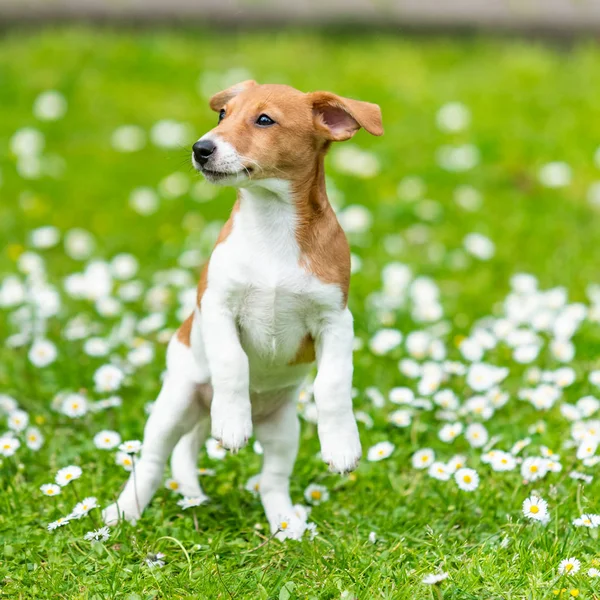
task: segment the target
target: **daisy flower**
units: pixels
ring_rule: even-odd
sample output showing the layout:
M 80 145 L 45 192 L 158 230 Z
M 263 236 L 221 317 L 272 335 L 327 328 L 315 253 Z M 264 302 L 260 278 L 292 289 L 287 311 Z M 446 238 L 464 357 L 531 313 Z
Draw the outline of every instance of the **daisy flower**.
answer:
M 251 493 L 256 496 L 259 494 L 260 482 L 260 474 L 258 474 L 253 476 L 246 482 L 245 486 L 245 490 Z
M 446 481 L 450 479 L 451 473 L 448 468 L 443 462 L 438 461 L 431 464 L 428 470 L 428 475 L 435 479 L 442 481 Z
M 544 521 L 548 518 L 548 506 L 546 501 L 539 497 L 536 496 L 532 496 L 524 501 L 522 507 L 523 515 L 531 520 Z
M 44 442 L 44 438 L 38 428 L 31 427 L 27 429 L 25 434 L 26 444 L 28 448 L 34 451 L 39 450 L 42 446 Z
M 306 530 L 307 526 L 307 522 L 294 514 L 282 516 L 279 520 L 278 525 L 278 530 L 280 535 L 280 539 L 287 539 L 300 540 Z
M 484 446 L 487 442 L 489 438 L 488 432 L 484 426 L 478 423 L 473 423 L 466 428 L 465 437 L 470 445 L 474 448 L 479 448 Z
M 524 459 L 521 468 L 521 475 L 523 479 L 529 482 L 535 481 L 541 479 L 546 475 L 548 470 L 547 467 L 546 459 L 538 457 L 529 457 Z
M 390 390 L 389 399 L 392 403 L 397 404 L 411 404 L 414 400 L 415 396 L 413 391 L 409 388 L 405 387 L 397 387 Z
M 155 554 L 150 552 L 145 559 L 147 566 L 151 568 L 157 567 L 162 568 L 165 564 L 165 554 L 159 552 Z
M 573 520 L 573 525 L 577 527 L 581 527 L 596 528 L 600 525 L 600 515 L 596 514 L 582 514 L 581 517 L 577 518 Z
M 180 488 L 180 484 L 174 479 L 171 479 L 171 478 L 166 480 L 164 485 L 166 489 L 170 490 L 171 491 L 178 492 Z
M 184 497 L 176 503 L 184 510 L 190 508 L 199 506 L 207 502 L 208 500 L 207 496 L 201 495 L 203 496 L 191 497 Z
M 206 468 L 202 468 L 202 467 L 197 470 L 199 476 L 213 476 L 217 473 L 214 469 Z
M 48 496 L 55 496 L 61 493 L 61 487 L 55 484 L 43 484 L 40 488 L 41 492 L 45 495 Z
M 110 531 L 109 527 L 105 526 L 97 530 L 87 532 L 84 536 L 84 539 L 88 541 L 97 541 L 104 542 L 108 540 L 110 536 Z
M 71 418 L 78 418 L 85 415 L 88 410 L 88 403 L 86 398 L 82 394 L 74 393 L 73 394 L 69 394 L 64 397 L 61 407 L 61 412 L 65 415 Z
M 600 570 L 599 570 L 595 568 L 590 568 L 587 573 L 588 577 L 593 578 L 595 578 L 600 577 Z
M 368 450 L 367 455 L 367 460 L 371 462 L 376 462 L 384 459 L 389 457 L 392 453 L 395 447 L 391 442 L 387 441 L 383 441 L 373 446 Z
M 121 443 L 121 436 L 117 432 L 110 430 L 102 430 L 94 436 L 93 441 L 96 448 L 101 449 L 109 450 L 114 448 Z
M 462 455 L 455 455 L 446 463 L 446 467 L 448 471 L 452 474 L 466 465 L 466 457 Z
M 124 442 L 119 445 L 119 451 L 129 454 L 138 454 L 142 447 L 141 441 L 137 440 L 129 440 Z
M 454 475 L 455 480 L 458 486 L 461 490 L 469 492 L 473 491 L 478 488 L 479 482 L 479 477 L 476 471 L 472 469 L 468 468 L 460 468 Z
M 449 443 L 453 442 L 463 431 L 463 425 L 459 422 L 448 424 L 444 425 L 440 430 L 438 434 L 439 439 L 444 442 Z
M 94 374 L 94 381 L 97 392 L 111 392 L 116 391 L 120 388 L 124 378 L 124 374 L 122 370 L 115 366 L 110 364 L 106 364 L 99 368 Z
M 8 427 L 12 430 L 16 432 L 20 432 L 24 430 L 29 424 L 29 415 L 24 411 L 18 409 L 11 412 L 8 417 Z
M 441 572 L 436 574 L 429 574 L 424 577 L 422 581 L 424 584 L 431 585 L 436 585 L 440 583 L 449 577 L 449 573 Z
M 493 470 L 499 472 L 506 471 L 510 471 L 516 468 L 516 460 L 512 454 L 506 452 L 496 451 L 490 463 Z
M 79 478 L 82 474 L 82 470 L 79 466 L 72 465 L 61 469 L 58 471 L 56 476 L 55 481 L 59 486 L 63 487 L 72 481 Z
M 329 499 L 329 493 L 328 489 L 324 486 L 316 484 L 311 484 L 304 490 L 304 496 L 307 502 L 314 505 L 318 505 L 325 502 Z
M 57 356 L 56 346 L 51 342 L 47 340 L 36 340 L 30 348 L 28 355 L 29 360 L 34 366 L 42 368 L 47 366 L 54 362 Z
M 96 497 L 88 497 L 79 502 L 76 504 L 71 514 L 71 518 L 79 519 L 87 515 L 90 511 L 98 506 Z
M 559 574 L 572 575 L 576 574 L 580 570 L 581 564 L 577 558 L 572 557 L 562 560 L 559 565 L 558 570 Z
M 434 462 L 435 458 L 435 454 L 433 450 L 429 448 L 424 448 L 414 453 L 411 460 L 412 462 L 412 466 L 417 469 L 424 469 L 429 467 Z
M 133 468 L 134 462 L 138 459 L 134 455 L 123 452 L 117 452 L 115 456 L 115 463 L 118 465 L 123 467 L 126 471 L 131 472 Z
M 16 450 L 20 447 L 20 441 L 8 434 L 0 437 L 0 453 L 2 456 L 9 457 L 15 454 Z
M 388 419 L 390 423 L 397 427 L 402 428 L 410 426 L 412 419 L 412 413 L 408 410 L 397 410 L 389 415 Z
M 58 528 L 59 527 L 66 525 L 70 522 L 70 518 L 68 517 L 62 517 L 47 525 L 47 529 L 48 531 L 52 531 Z
M 216 439 L 212 438 L 207 438 L 205 445 L 208 456 L 212 459 L 220 460 L 224 459 L 226 455 L 226 451 L 220 443 Z

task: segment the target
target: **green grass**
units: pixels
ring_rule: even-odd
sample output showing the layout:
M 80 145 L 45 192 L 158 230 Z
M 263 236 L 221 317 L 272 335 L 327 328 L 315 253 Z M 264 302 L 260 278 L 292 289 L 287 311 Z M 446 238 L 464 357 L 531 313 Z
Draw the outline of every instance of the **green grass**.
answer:
M 353 252 L 362 259 L 362 269 L 353 276 L 350 304 L 355 316 L 357 336 L 366 342 L 382 326 L 366 297 L 381 286 L 380 269 L 394 259 L 409 265 L 415 274 L 431 276 L 439 286 L 448 330 L 443 337 L 451 358 L 460 358 L 456 344 L 478 318 L 498 313 L 512 274 L 525 271 L 538 276 L 542 288 L 565 285 L 571 300 L 585 301 L 585 286 L 600 279 L 600 217 L 585 199 L 589 185 L 600 176 L 592 157 L 600 142 L 600 47 L 583 41 L 566 50 L 520 41 L 274 33 L 233 36 L 203 31 L 117 33 L 89 28 L 6 34 L 0 42 L 0 275 L 17 273 L 17 258 L 29 245 L 28 231 L 43 225 L 91 230 L 97 241 L 95 257 L 109 259 L 119 252 L 133 253 L 140 261 L 139 279 L 149 288 L 155 272 L 175 267 L 184 249 L 209 250 L 208 224 L 225 219 L 234 199 L 233 190 L 221 190 L 212 201 L 199 204 L 188 194 L 174 200 L 162 199 L 158 213 L 142 218 L 127 205 L 130 192 L 138 186 L 156 187 L 164 177 L 179 170 L 194 180 L 187 163 L 190 143 L 217 122 L 197 88 L 200 75 L 243 66 L 260 82 L 285 82 L 303 90 L 324 89 L 381 104 L 386 134 L 377 139 L 360 132 L 352 143 L 377 155 L 381 170 L 375 178 L 362 179 L 336 171 L 330 160 L 328 173 L 344 205 L 363 204 L 374 215 L 371 231 L 351 238 Z M 123 407 L 73 420 L 52 410 L 52 400 L 60 391 L 85 389 L 94 400 L 93 372 L 108 359 L 87 357 L 79 341 L 68 342 L 60 335 L 70 316 L 85 314 L 105 336 L 119 319 L 100 317 L 92 304 L 63 296 L 62 311 L 48 322 L 47 336 L 59 347 L 58 361 L 40 370 L 27 361 L 27 347 L 0 349 L 0 392 L 12 395 L 41 428 L 47 442 L 37 454 L 24 447 L 3 462 L 0 501 L 0 598 L 341 598 L 432 599 L 437 591 L 420 583 L 423 575 L 443 568 L 451 577 L 440 587 L 445 599 L 549 598 L 555 588 L 580 589 L 580 598 L 598 598 L 600 587 L 584 573 L 598 555 L 597 535 L 569 525 L 580 511 L 600 512 L 598 482 L 581 487 L 567 475 L 576 465 L 574 449 L 562 449 L 570 428 L 557 407 L 543 414 L 516 398 L 524 367 L 513 362 L 505 346 L 495 350 L 487 360 L 512 368 L 504 387 L 511 392 L 510 402 L 485 424 L 492 435 L 502 435 L 499 447 L 507 449 L 542 418 L 548 432 L 535 436 L 530 451 L 544 444 L 563 454 L 564 471 L 525 486 L 518 473 L 493 473 L 461 437 L 451 447 L 437 439 L 439 424 L 429 412 L 408 429 L 395 429 L 385 422 L 394 405 L 376 410 L 363 392 L 372 385 L 386 395 L 393 386 L 412 385 L 395 366 L 406 353 L 404 347 L 378 358 L 366 348 L 355 353 L 356 406 L 374 417 L 372 430 L 360 425 L 363 448 L 388 439 L 397 446 L 391 458 L 377 463 L 362 462 L 354 479 L 330 475 L 319 459 L 315 426 L 303 422 L 301 448 L 292 485 L 293 500 L 300 501 L 306 485 L 316 481 L 330 488 L 331 499 L 311 511 L 320 533 L 313 541 L 261 544 L 267 526 L 259 502 L 243 488 L 261 461 L 249 448 L 219 463 L 201 455 L 200 464 L 218 470 L 203 486 L 213 502 L 197 511 L 198 532 L 189 511 L 181 511 L 168 491 L 161 489 L 138 525 L 117 527 L 108 543 L 92 545 L 82 537 L 94 525 L 86 518 L 48 534 L 45 525 L 70 511 L 76 499 L 68 486 L 58 498 L 43 498 L 38 486 L 52 480 L 59 467 L 79 463 L 84 473 L 75 485 L 79 495 L 95 495 L 103 506 L 113 500 L 126 474 L 114 464 L 113 453 L 94 449 L 92 435 L 103 428 L 117 429 L 125 440 L 142 437 L 144 404 L 156 398 L 166 345 L 156 342 L 156 359 L 130 377 L 122 391 Z M 122 124 L 138 124 L 146 130 L 164 117 L 191 123 L 191 137 L 185 149 L 165 151 L 150 144 L 135 154 L 118 153 L 110 146 L 111 133 Z M 8 143 L 15 130 L 28 126 L 38 127 L 46 138 L 45 154 L 61 156 L 66 166 L 61 177 L 20 178 Z M 453 481 L 437 482 L 411 467 L 410 455 L 430 445 L 443 460 L 463 451 L 483 482 L 472 495 L 459 491 Z M 600 328 L 587 321 L 575 338 L 577 381 L 565 391 L 563 402 L 594 393 L 586 374 L 599 366 Z M 480 163 L 468 172 L 452 173 L 439 168 L 434 157 L 440 144 L 473 143 L 480 149 Z M 436 128 L 435 115 L 441 105 L 456 99 L 469 106 L 473 124 L 464 132 L 449 135 Z M 68 113 L 57 122 L 39 123 L 32 114 L 33 100 L 45 89 L 58 89 L 68 100 Z M 62 288 L 62 278 L 84 266 L 68 257 L 60 246 L 43 251 L 49 282 Z M 420 177 L 426 185 L 425 198 L 437 202 L 433 219 L 423 214 L 423 201 L 408 202 L 397 196 L 398 181 L 408 175 Z M 546 528 L 524 520 L 519 507 L 534 488 L 549 502 L 552 520 Z M 557 160 L 568 162 L 574 174 L 570 185 L 556 190 L 539 185 L 539 166 Z M 461 250 L 465 234 L 482 232 L 496 244 L 495 258 L 481 262 Z M 452 198 L 458 185 L 473 185 L 484 197 L 480 210 L 461 209 Z M 572 555 L 583 561 L 580 574 L 557 582 L 557 563 Z M 412 322 L 409 310 L 394 311 L 391 323 L 405 333 L 425 326 Z M 0 312 L 0 338 L 19 331 L 7 309 Z M 151 570 L 143 563 L 147 553 L 165 552 L 167 566 Z M 392 255 L 385 248 L 386 236 L 399 234 L 405 244 Z M 175 291 L 165 311 L 170 329 L 177 327 Z M 545 350 L 534 363 L 544 369 L 560 366 Z M 462 401 L 472 394 L 460 378 L 454 386 Z M 139 317 L 148 313 L 140 301 L 133 311 Z M 367 540 L 371 530 L 379 536 L 376 545 Z M 113 354 L 124 356 L 128 348 L 118 347 Z

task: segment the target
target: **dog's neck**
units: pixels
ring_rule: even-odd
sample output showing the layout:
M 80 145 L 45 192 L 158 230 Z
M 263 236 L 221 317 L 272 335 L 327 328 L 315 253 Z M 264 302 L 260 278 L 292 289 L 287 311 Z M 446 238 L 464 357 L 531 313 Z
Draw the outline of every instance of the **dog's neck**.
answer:
M 336 218 L 327 198 L 323 157 L 319 156 L 315 167 L 308 173 L 294 180 L 288 180 L 272 178 L 258 181 L 251 185 L 238 189 L 238 202 L 234 210 L 239 213 L 240 221 L 244 229 L 244 233 L 260 246 L 270 245 L 274 251 L 287 255 L 291 252 L 297 255 L 299 243 L 316 223 L 324 219 Z

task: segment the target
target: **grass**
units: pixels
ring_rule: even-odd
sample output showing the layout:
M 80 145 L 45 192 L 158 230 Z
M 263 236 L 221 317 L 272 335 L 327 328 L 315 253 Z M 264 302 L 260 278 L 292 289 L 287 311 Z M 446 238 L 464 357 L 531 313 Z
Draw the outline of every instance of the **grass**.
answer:
M 194 180 L 187 163 L 190 143 L 217 122 L 197 88 L 200 75 L 205 86 L 233 67 L 246 68 L 257 81 L 287 82 L 302 90 L 325 89 L 381 104 L 387 134 L 379 140 L 360 132 L 352 143 L 376 155 L 381 170 L 375 178 L 361 178 L 339 171 L 330 159 L 328 172 L 343 205 L 364 204 L 374 217 L 369 231 L 351 236 L 352 249 L 363 265 L 353 277 L 350 303 L 356 319 L 356 335 L 366 342 L 383 325 L 366 297 L 381 287 L 380 270 L 393 259 L 409 265 L 414 274 L 431 276 L 439 286 L 447 330 L 442 337 L 452 359 L 461 359 L 456 345 L 479 318 L 499 312 L 513 273 L 534 273 L 542 287 L 566 286 L 571 300 L 585 301 L 585 287 L 600 277 L 599 213 L 586 201 L 587 189 L 600 175 L 592 157 L 599 143 L 600 47 L 583 41 L 566 50 L 523 41 L 275 33 L 232 35 L 191 30 L 130 32 L 71 28 L 7 34 L 0 40 L 0 274 L 18 273 L 17 258 L 29 247 L 29 231 L 43 225 L 90 230 L 96 239 L 95 258 L 110 259 L 119 252 L 131 253 L 141 261 L 138 279 L 150 288 L 155 273 L 176 267 L 183 250 L 209 251 L 214 222 L 223 221 L 234 200 L 232 190 L 219 191 L 212 201 L 197 203 L 188 192 L 175 200 L 163 198 L 156 214 L 140 217 L 127 203 L 133 188 L 154 187 L 177 170 Z M 572 448 L 563 448 L 571 428 L 557 407 L 543 414 L 516 398 L 525 367 L 514 362 L 505 346 L 492 351 L 485 360 L 510 367 L 510 402 L 485 424 L 506 449 L 542 418 L 547 432 L 534 435 L 532 448 L 544 444 L 563 454 L 564 471 L 527 486 L 517 472 L 495 474 L 461 436 L 451 447 L 437 439 L 439 424 L 429 412 L 407 429 L 392 428 L 385 420 L 393 405 L 375 408 L 364 392 L 374 386 L 386 396 L 393 386 L 415 384 L 398 372 L 397 361 L 407 355 L 404 346 L 378 357 L 365 348 L 355 354 L 356 407 L 375 419 L 371 429 L 360 426 L 364 449 L 385 439 L 397 447 L 389 459 L 375 463 L 363 461 L 353 478 L 331 476 L 319 459 L 315 426 L 305 422 L 291 494 L 297 502 L 311 481 L 327 485 L 332 498 L 311 511 L 320 533 L 313 541 L 262 544 L 266 524 L 259 502 L 243 488 L 261 461 L 249 448 L 220 462 L 201 456 L 199 464 L 217 469 L 203 486 L 213 502 L 197 511 L 198 531 L 189 511 L 181 511 L 168 491 L 162 488 L 137 526 L 119 526 L 106 544 L 89 544 L 82 536 L 95 525 L 88 518 L 48 533 L 45 525 L 70 511 L 78 496 L 95 495 L 103 506 L 113 500 L 126 475 L 114 462 L 114 453 L 95 449 L 91 437 L 102 428 L 116 429 L 125 440 L 142 437 L 145 404 L 156 397 L 166 347 L 152 334 L 146 336 L 156 347 L 156 358 L 130 376 L 121 392 L 124 406 L 74 420 L 51 409 L 52 400 L 60 391 L 84 389 L 94 400 L 93 373 L 108 359 L 86 356 L 80 342 L 62 338 L 65 323 L 76 314 L 86 315 L 105 337 L 121 317 L 100 317 L 92 304 L 63 294 L 60 315 L 48 320 L 46 336 L 58 346 L 58 361 L 40 370 L 27 361 L 28 346 L 0 349 L 0 391 L 16 398 L 47 439 L 39 453 L 22 446 L 13 457 L 3 459 L 0 501 L 0 598 L 243 598 L 282 599 L 327 598 L 448 599 L 533 599 L 555 597 L 552 590 L 579 589 L 581 598 L 599 597 L 600 587 L 584 573 L 599 555 L 596 531 L 572 528 L 570 522 L 581 510 L 600 513 L 598 481 L 584 487 L 567 476 L 577 465 Z M 191 134 L 184 148 L 166 151 L 151 144 L 131 155 L 111 148 L 111 132 L 123 124 L 136 124 L 148 131 L 157 120 L 166 118 L 189 122 Z M 45 154 L 64 158 L 64 172 L 56 177 L 21 178 L 8 142 L 16 130 L 29 125 L 41 129 L 46 139 Z M 438 482 L 411 467 L 410 456 L 422 447 L 433 447 L 443 460 L 463 451 L 483 481 L 473 494 L 461 493 L 453 481 Z M 570 403 L 594 391 L 586 374 L 599 366 L 600 328 L 587 321 L 576 336 L 575 381 L 562 400 Z M 480 150 L 480 163 L 466 172 L 450 172 L 437 165 L 436 152 L 441 145 L 472 143 Z M 469 107 L 473 124 L 463 132 L 448 135 L 436 127 L 435 114 L 443 104 L 457 99 Z M 64 119 L 39 123 L 31 113 L 35 97 L 46 89 L 58 89 L 69 102 Z M 59 246 L 43 251 L 49 282 L 62 289 L 62 278 L 84 267 Z M 44 498 L 38 489 L 68 463 L 81 465 L 84 475 L 56 498 Z M 524 520 L 519 507 L 533 488 L 549 501 L 552 519 L 546 528 Z M 557 159 L 572 166 L 572 183 L 557 190 L 538 182 L 539 167 Z M 483 233 L 496 244 L 495 257 L 485 262 L 463 251 L 463 238 L 471 232 Z M 399 197 L 396 186 L 406 176 L 418 176 L 426 185 L 425 199 L 410 202 Z M 471 185 L 483 194 L 482 208 L 468 212 L 454 201 L 455 190 L 462 185 Z M 413 321 L 408 310 L 398 309 L 388 323 L 405 333 L 426 327 Z M 558 579 L 557 563 L 571 555 L 583 561 L 581 573 Z M 7 309 L 0 311 L 0 337 L 16 333 L 20 328 Z M 439 588 L 421 584 L 422 576 L 440 569 L 451 575 Z M 169 329 L 178 326 L 175 290 L 171 289 L 165 312 Z M 149 552 L 164 552 L 167 563 L 162 569 L 149 569 L 143 561 Z M 534 363 L 543 369 L 561 366 L 545 349 Z M 453 387 L 462 400 L 473 394 L 460 379 Z M 131 309 L 137 318 L 149 313 L 142 301 Z M 117 347 L 110 356 L 125 356 L 128 347 Z

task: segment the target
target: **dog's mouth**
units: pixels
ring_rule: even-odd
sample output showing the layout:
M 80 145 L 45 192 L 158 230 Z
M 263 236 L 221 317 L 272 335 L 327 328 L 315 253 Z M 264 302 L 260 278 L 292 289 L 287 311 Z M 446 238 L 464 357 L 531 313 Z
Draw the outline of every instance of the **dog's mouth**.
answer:
M 204 176 L 211 180 L 217 181 L 225 179 L 236 178 L 243 176 L 250 177 L 253 172 L 253 167 L 246 167 L 237 171 L 222 171 L 210 169 L 203 167 L 200 170 Z

